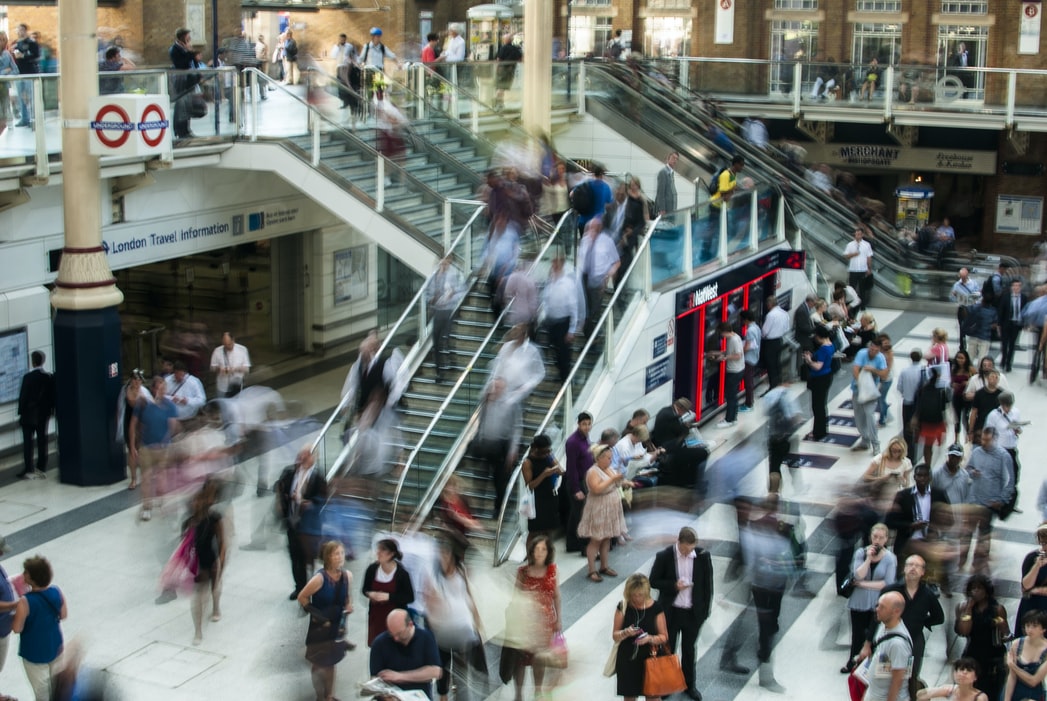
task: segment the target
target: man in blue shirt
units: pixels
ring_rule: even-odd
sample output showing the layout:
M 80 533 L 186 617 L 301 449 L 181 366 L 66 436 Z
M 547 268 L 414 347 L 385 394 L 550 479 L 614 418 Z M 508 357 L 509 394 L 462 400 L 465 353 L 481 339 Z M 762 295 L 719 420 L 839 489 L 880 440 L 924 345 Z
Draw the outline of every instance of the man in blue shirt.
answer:
M 370 654 L 370 674 L 398 687 L 403 690 L 421 690 L 428 698 L 432 698 L 431 682 L 442 675 L 439 652 L 433 635 L 427 630 L 417 628 L 406 610 L 396 609 L 387 616 L 387 632 L 380 634 L 373 642 Z
M 862 373 L 871 373 L 877 388 L 888 375 L 888 368 L 886 357 L 882 354 L 879 339 L 871 340 L 867 347 L 858 351 L 853 362 L 853 377 L 851 385 L 853 407 L 856 425 L 861 439 L 853 446 L 851 450 L 864 450 L 871 447 L 874 454 L 879 454 L 880 450 L 875 414 L 879 394 L 863 402 L 859 402 L 859 380 Z

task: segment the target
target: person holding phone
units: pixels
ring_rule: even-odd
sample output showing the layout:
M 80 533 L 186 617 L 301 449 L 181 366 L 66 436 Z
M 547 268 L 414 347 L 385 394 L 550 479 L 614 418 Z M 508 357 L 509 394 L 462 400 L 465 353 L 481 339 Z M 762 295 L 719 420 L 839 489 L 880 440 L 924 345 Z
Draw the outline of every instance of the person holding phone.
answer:
M 559 506 L 559 499 L 554 490 L 557 478 L 564 474 L 565 470 L 552 454 L 550 438 L 544 433 L 535 436 L 522 466 L 522 473 L 528 489 L 534 493 L 535 517 L 528 520 L 528 536 L 551 533 L 560 527 Z
M 1021 569 L 1022 574 L 1021 583 L 1022 596 L 1018 607 L 1013 630 L 1018 631 L 1022 630 L 1021 623 L 1028 612 L 1036 610 L 1047 611 L 1047 523 L 1043 523 L 1036 530 L 1037 548 L 1026 555 L 1023 561 Z
M 662 608 L 651 596 L 651 583 L 644 574 L 633 574 L 626 580 L 623 601 L 617 605 L 614 616 L 612 639 L 619 643 L 615 667 L 617 679 L 617 694 L 624 697 L 626 701 L 634 701 L 642 693 L 646 658 L 650 656 L 650 646 L 664 645 L 668 640 L 666 617 Z M 654 700 L 650 697 L 646 697 L 650 701 Z

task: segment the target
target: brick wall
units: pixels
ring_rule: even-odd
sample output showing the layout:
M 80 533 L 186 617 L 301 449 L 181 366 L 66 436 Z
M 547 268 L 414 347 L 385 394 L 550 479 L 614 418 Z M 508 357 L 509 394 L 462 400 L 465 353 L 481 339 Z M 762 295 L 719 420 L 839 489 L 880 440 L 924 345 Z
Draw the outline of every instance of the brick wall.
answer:
M 1002 133 L 1000 139 L 997 175 L 985 178 L 984 211 L 979 248 L 1005 253 L 1020 257 L 1029 257 L 1033 255 L 1032 246 L 1041 239 L 1037 236 L 1000 234 L 995 233 L 996 203 L 998 195 L 1018 195 L 1042 197 L 1047 190 L 1047 176 L 1022 176 L 1008 175 L 1003 172 L 1003 163 L 1047 164 L 1047 134 L 1032 133 L 1025 154 L 1018 156 Z

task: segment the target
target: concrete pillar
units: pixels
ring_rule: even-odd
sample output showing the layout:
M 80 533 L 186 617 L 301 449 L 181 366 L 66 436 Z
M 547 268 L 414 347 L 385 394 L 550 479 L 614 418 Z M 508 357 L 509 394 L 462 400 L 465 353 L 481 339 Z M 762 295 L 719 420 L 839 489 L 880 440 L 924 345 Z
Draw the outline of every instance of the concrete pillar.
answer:
M 549 134 L 551 130 L 553 10 L 553 0 L 528 0 L 524 5 L 524 93 L 522 116 L 523 126 L 532 134 L 540 133 Z
M 62 482 L 83 485 L 111 484 L 124 478 L 124 458 L 122 448 L 115 440 L 115 413 L 122 375 L 120 364 L 120 324 L 117 307 L 124 299 L 109 268 L 101 237 L 100 178 L 98 158 L 89 154 L 89 99 L 98 94 L 96 19 L 96 0 L 63 0 L 58 6 L 59 52 L 61 59 L 60 101 L 63 147 L 63 193 L 65 245 L 51 301 L 56 310 L 54 325 L 59 467 Z

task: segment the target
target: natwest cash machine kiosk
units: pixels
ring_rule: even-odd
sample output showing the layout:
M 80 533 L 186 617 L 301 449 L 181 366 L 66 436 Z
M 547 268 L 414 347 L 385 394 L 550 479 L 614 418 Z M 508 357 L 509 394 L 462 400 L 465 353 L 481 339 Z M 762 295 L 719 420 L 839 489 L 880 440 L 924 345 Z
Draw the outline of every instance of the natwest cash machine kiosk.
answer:
M 762 322 L 767 296 L 776 295 L 780 306 L 787 310 L 791 305 L 791 289 L 780 289 L 779 269 L 804 269 L 805 252 L 779 249 L 755 257 L 725 272 L 704 279 L 678 292 L 676 297 L 675 324 L 676 347 L 673 397 L 687 397 L 693 402 L 698 423 L 708 418 L 726 402 L 725 361 L 710 359 L 707 354 L 723 350 L 726 344 L 718 333 L 718 324 L 727 320 L 741 334 L 740 313 L 747 309 L 754 311 L 758 324 Z

